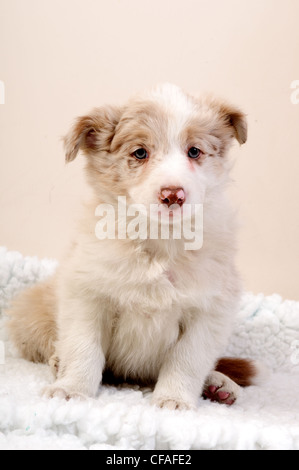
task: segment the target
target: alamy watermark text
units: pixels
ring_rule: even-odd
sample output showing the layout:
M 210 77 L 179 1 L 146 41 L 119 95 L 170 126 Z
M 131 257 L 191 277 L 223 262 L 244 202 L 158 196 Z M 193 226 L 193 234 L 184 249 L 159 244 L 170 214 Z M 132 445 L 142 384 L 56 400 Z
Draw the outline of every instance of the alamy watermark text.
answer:
M 291 94 L 291 103 L 295 105 L 299 104 L 299 80 L 294 80 L 291 84 L 290 88 L 294 90 Z
M 127 204 L 126 196 L 119 196 L 117 206 L 109 204 L 101 204 L 96 208 L 95 215 L 100 218 L 95 227 L 95 234 L 97 238 L 101 240 L 108 239 L 124 239 L 128 238 L 132 240 L 138 239 L 143 240 L 149 239 L 156 240 L 160 239 L 165 240 L 171 239 L 176 240 L 184 240 L 184 250 L 199 250 L 203 244 L 203 204 L 186 204 L 181 208 L 175 204 L 169 208 L 161 207 L 164 205 L 158 204 L 150 204 L 148 208 L 142 204 Z

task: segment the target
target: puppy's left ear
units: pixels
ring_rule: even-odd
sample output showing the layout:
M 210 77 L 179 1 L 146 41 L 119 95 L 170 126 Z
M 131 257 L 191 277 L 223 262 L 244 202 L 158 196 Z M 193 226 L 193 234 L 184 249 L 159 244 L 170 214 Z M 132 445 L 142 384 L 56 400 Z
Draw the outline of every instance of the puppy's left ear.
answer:
M 243 112 L 236 108 L 228 104 L 221 104 L 218 111 L 221 119 L 226 129 L 232 130 L 232 137 L 235 137 L 240 144 L 244 144 L 247 140 L 247 121 L 246 116 Z

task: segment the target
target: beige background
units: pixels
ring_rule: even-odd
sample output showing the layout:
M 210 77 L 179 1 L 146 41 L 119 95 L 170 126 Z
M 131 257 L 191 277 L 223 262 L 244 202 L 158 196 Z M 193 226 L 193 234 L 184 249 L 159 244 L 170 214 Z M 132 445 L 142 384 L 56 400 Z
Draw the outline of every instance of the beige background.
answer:
M 238 263 L 247 290 L 269 294 L 277 291 L 284 297 L 299 300 L 298 277 L 299 243 L 299 106 L 291 103 L 291 83 L 299 77 L 299 0 L 0 0 L 0 79 L 5 83 L 5 104 L 0 104 L 0 244 L 28 255 L 59 258 L 65 249 L 79 202 L 86 189 L 82 173 L 83 157 L 66 167 L 60 138 L 67 130 L 74 117 L 102 103 L 120 102 L 136 91 L 163 81 L 176 83 L 191 92 L 210 90 L 229 99 L 243 108 L 249 116 L 249 141 L 244 147 L 234 147 L 232 154 L 236 161 L 233 173 L 234 182 L 230 194 L 240 214 L 239 252 Z

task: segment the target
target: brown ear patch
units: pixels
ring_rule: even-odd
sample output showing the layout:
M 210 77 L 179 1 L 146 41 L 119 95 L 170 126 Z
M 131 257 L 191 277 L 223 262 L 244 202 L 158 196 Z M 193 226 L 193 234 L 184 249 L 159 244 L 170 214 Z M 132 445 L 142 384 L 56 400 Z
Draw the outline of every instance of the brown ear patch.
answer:
M 96 129 L 92 128 L 87 133 L 85 139 L 85 143 L 86 147 L 92 150 L 96 150 L 97 144 L 97 133 Z
M 95 123 L 94 118 L 96 117 L 91 115 L 89 116 L 84 116 L 77 119 L 71 130 L 68 135 L 64 138 L 64 142 L 66 155 L 66 161 L 69 162 L 75 159 L 80 148 L 84 147 L 88 148 L 88 139 L 90 142 L 90 144 L 95 145 L 96 135 Z M 91 135 L 93 136 L 91 139 Z
M 247 138 L 247 123 L 245 115 L 240 111 L 235 111 L 228 114 L 229 118 L 229 122 L 232 127 L 234 128 L 235 136 L 235 137 L 240 144 L 244 144 L 246 142 Z
M 68 133 L 64 139 L 65 153 L 67 162 L 73 161 L 76 157 L 80 149 L 86 154 L 96 152 L 102 150 L 109 150 L 110 145 L 115 131 L 116 126 L 121 116 L 121 108 L 110 106 L 100 108 L 96 108 L 88 115 L 77 118 L 69 133 Z
M 236 139 L 240 144 L 244 144 L 247 140 L 247 119 L 245 114 L 237 107 L 219 98 L 212 94 L 204 94 L 204 95 L 193 98 L 198 107 L 198 123 L 200 122 L 205 127 L 208 134 L 217 138 L 218 139 L 219 155 L 223 158 L 227 153 L 232 143 L 232 139 Z
M 246 115 L 241 111 L 237 108 L 226 103 L 221 103 L 221 101 L 218 105 L 218 112 L 221 119 L 224 123 L 226 127 L 230 127 L 233 132 L 233 135 L 240 144 L 244 144 L 247 139 L 247 124 Z

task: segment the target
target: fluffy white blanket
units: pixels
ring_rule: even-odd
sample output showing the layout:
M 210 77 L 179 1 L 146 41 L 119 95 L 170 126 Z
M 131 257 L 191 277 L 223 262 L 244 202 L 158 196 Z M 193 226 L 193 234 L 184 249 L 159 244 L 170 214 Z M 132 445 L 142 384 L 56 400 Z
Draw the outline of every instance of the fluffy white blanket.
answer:
M 197 411 L 180 412 L 156 409 L 149 404 L 151 391 L 132 388 L 102 387 L 98 398 L 80 402 L 72 400 L 68 402 L 59 399 L 47 400 L 40 396 L 40 390 L 53 379 L 48 366 L 30 363 L 18 357 L 5 332 L 5 317 L 4 310 L 13 296 L 20 290 L 53 273 L 57 265 L 56 261 L 29 257 L 0 248 L 0 449 L 172 449 L 176 450 L 205 449 L 299 449 L 299 302 L 284 300 L 278 295 L 267 296 L 245 293 L 226 355 L 256 358 L 268 366 L 271 374 L 262 385 L 246 388 L 237 402 L 231 407 L 199 399 Z

